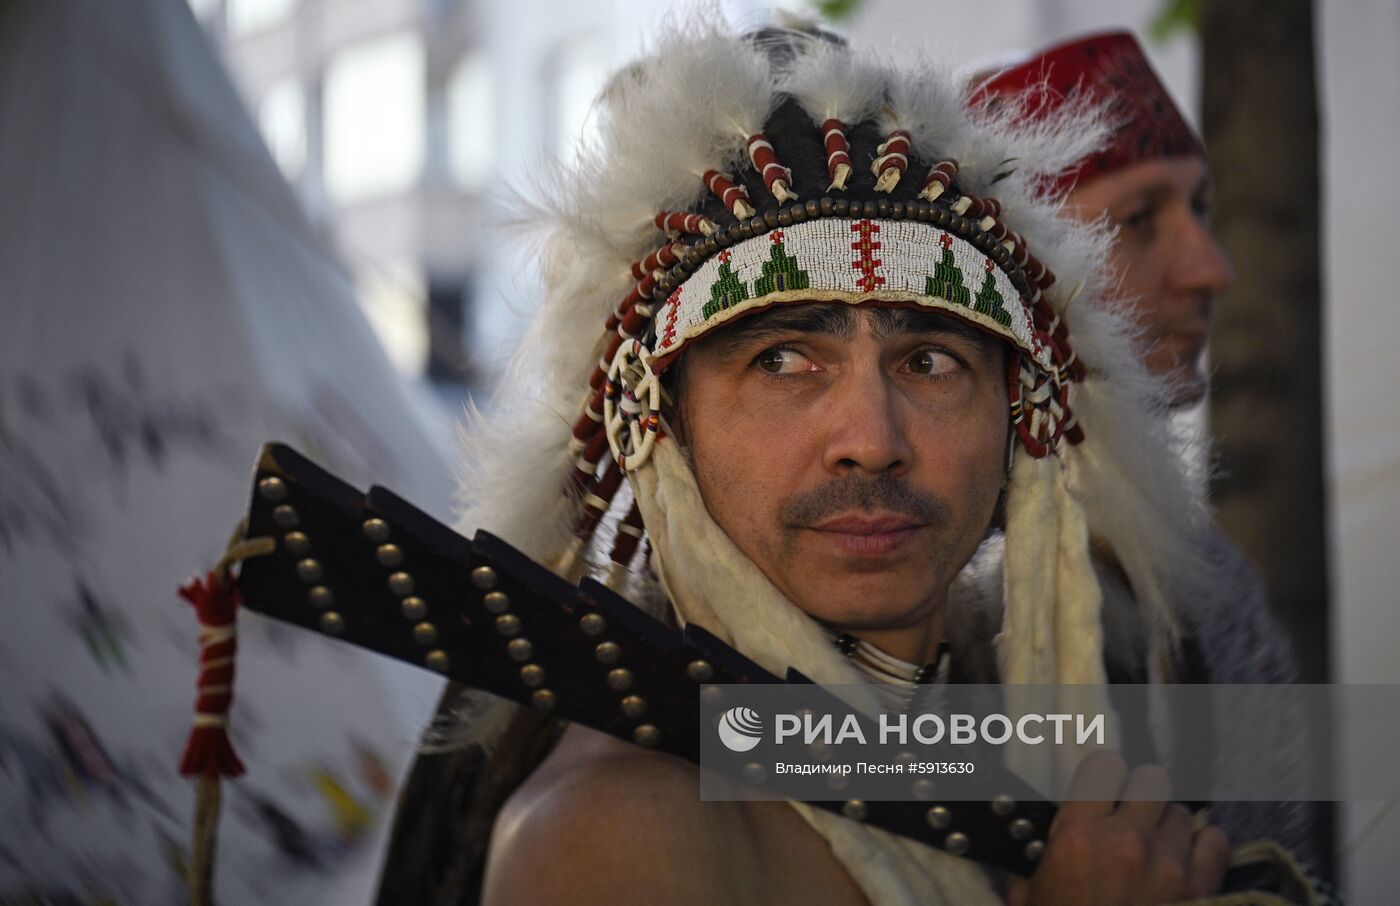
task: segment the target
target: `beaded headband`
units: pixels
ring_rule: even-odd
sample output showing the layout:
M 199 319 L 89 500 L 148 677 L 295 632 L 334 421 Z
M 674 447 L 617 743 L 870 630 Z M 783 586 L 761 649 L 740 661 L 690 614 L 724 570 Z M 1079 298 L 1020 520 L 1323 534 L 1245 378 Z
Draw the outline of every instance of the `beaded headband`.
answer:
M 1047 346 L 1036 346 L 1031 320 L 1010 277 L 992 258 L 958 235 L 920 221 L 861 219 L 829 217 L 807 222 L 805 207 L 797 207 L 791 226 L 778 228 L 724 250 L 704 262 L 690 278 L 672 292 L 656 317 L 653 369 L 662 369 L 690 341 L 751 311 L 780 303 L 825 301 L 902 303 L 949 311 L 1009 341 L 1047 370 L 1053 367 Z
M 587 544 L 627 472 L 643 467 L 662 431 L 660 374 L 693 340 L 737 318 L 775 304 L 831 301 L 913 306 L 947 313 L 1003 339 L 1012 348 L 1007 374 L 1011 419 L 1024 451 L 1038 459 L 1083 438 L 1069 405 L 1069 386 L 1085 374 L 1069 346 L 1067 330 L 1045 296 L 1056 278 L 1002 221 L 999 201 L 965 192 L 956 183 L 958 164 L 953 160 L 920 161 L 909 131 L 866 120 L 849 127 L 839 119 L 813 116 L 789 97 L 772 113 L 763 131 L 745 135 L 746 160 L 732 177 L 713 168 L 697 175 L 705 193 L 689 210 L 657 212 L 652 222 L 665 241 L 630 267 L 636 283 L 606 320 L 603 351 L 590 379 L 590 393 L 573 428 L 570 447 L 576 466 L 565 492 L 584 502 L 576 550 Z M 784 151 L 823 163 L 814 197 L 801 199 L 805 186 L 783 162 Z M 641 536 L 641 520 L 635 509 L 624 518 L 612 558 L 621 564 L 631 559 Z

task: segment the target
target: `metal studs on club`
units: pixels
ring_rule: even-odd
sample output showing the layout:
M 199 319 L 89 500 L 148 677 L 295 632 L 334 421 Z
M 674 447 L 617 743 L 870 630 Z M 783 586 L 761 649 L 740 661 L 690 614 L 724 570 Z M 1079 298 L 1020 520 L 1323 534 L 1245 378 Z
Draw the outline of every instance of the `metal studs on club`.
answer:
M 287 486 L 279 477 L 266 477 L 258 481 L 258 492 L 263 499 L 272 502 L 279 502 L 285 499 L 287 495 Z
M 495 588 L 498 582 L 498 577 L 496 572 L 492 567 L 483 565 L 475 568 L 471 574 L 471 578 L 474 585 L 479 589 L 487 590 Z

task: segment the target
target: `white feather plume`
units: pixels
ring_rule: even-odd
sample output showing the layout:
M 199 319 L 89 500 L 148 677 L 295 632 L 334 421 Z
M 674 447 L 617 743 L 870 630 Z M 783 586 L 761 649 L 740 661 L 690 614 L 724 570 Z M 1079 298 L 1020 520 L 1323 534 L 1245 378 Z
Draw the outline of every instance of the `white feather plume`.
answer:
M 909 131 L 911 138 L 911 158 L 931 163 L 952 157 L 963 163 L 956 153 L 964 143 L 961 138 L 970 138 L 966 113 L 962 103 L 962 91 L 944 64 L 932 59 L 921 59 L 908 66 L 895 67 L 884 65 L 888 102 L 877 117 L 885 133 L 898 129 Z
M 795 98 L 818 126 L 829 119 L 836 119 L 849 126 L 872 117 L 884 102 L 884 71 L 846 49 L 821 38 L 807 37 L 796 41 L 799 51 L 780 76 L 780 86 L 783 91 Z

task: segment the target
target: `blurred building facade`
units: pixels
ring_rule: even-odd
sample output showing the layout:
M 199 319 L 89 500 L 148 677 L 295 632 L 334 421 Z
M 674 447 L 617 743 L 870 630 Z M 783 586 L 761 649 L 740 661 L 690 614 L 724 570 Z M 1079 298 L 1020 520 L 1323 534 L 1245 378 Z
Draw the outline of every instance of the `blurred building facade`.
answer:
M 520 172 L 528 161 L 571 144 L 611 59 L 589 27 L 592 15 L 556 10 L 520 29 L 522 10 L 446 0 L 190 0 L 198 17 L 220 46 L 274 157 L 320 228 L 330 236 L 354 276 L 358 299 L 396 364 L 408 375 L 424 376 L 448 397 L 482 385 L 493 350 L 507 330 L 495 305 L 479 301 L 510 294 L 512 268 L 505 267 L 495 235 L 503 213 L 487 201 L 488 191 Z
M 395 362 L 407 375 L 425 377 L 448 401 L 488 387 L 508 343 L 517 333 L 535 280 L 519 237 L 503 226 L 517 218 L 534 174 L 548 157 L 567 157 L 588 127 L 589 109 L 608 72 L 639 51 L 659 20 L 684 3 L 623 0 L 584 4 L 458 0 L 188 0 L 196 15 L 220 48 L 276 161 L 354 275 L 358 299 Z M 730 19 L 757 21 L 775 7 L 807 8 L 802 0 L 773 3 L 730 0 L 719 5 Z
M 567 157 L 589 126 L 589 109 L 608 72 L 643 49 L 647 35 L 667 16 L 706 14 L 679 0 L 604 0 L 586 5 L 530 0 L 188 0 L 193 10 L 220 49 L 276 161 L 353 275 L 358 300 L 396 365 L 408 376 L 425 378 L 448 403 L 488 388 L 529 304 L 535 277 L 519 235 L 501 227 L 517 218 L 536 172 L 548 157 Z M 1103 3 L 1058 1 L 1012 5 L 991 29 L 975 8 L 939 3 L 939 19 L 953 65 L 978 64 L 1081 28 Z M 931 24 L 917 4 L 863 3 L 848 24 L 853 40 L 915 45 Z M 809 0 L 722 0 L 708 9 L 741 24 L 768 24 L 775 11 L 815 16 Z M 1194 43 L 1179 40 L 1157 57 L 1181 99 L 1195 96 Z M 1151 0 L 1116 11 L 1121 23 L 1150 17 Z

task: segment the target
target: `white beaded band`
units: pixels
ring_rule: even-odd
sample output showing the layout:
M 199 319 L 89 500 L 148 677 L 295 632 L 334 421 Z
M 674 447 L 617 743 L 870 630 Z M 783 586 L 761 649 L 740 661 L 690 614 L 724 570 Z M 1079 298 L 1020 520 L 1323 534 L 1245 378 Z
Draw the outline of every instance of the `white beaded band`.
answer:
M 1036 339 L 1026 304 L 1008 276 L 983 253 L 966 240 L 925 222 L 834 218 L 817 219 L 771 231 L 739 243 L 714 255 L 671 295 L 657 313 L 653 356 L 669 359 L 686 343 L 747 312 L 784 302 L 908 303 L 949 313 L 1007 339 L 1047 371 L 1052 367 L 1050 350 Z

